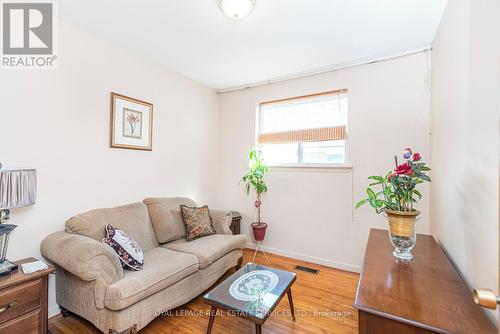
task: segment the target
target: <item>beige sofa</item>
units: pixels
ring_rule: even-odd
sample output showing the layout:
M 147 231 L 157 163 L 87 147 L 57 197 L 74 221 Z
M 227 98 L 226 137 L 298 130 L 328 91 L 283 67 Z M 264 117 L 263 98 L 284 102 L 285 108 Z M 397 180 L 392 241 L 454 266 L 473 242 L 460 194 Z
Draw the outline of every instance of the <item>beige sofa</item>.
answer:
M 95 210 L 75 216 L 67 221 L 65 230 L 49 235 L 41 244 L 41 254 L 54 264 L 56 269 L 56 301 L 62 308 L 79 315 L 92 323 L 103 332 L 111 332 L 133 331 L 141 329 L 161 313 L 182 305 L 200 294 L 216 282 L 228 269 L 240 266 L 242 259 L 242 250 L 246 244 L 246 237 L 242 235 L 232 235 L 229 228 L 232 218 L 230 212 L 218 209 L 209 209 L 217 234 L 204 237 L 188 242 L 184 238 L 185 232 L 180 211 L 180 204 L 192 206 L 197 204 L 187 198 L 149 198 L 141 202 L 113 208 Z M 123 230 L 132 236 L 143 249 L 145 259 L 143 271 L 124 270 L 117 255 L 111 247 L 101 242 L 104 235 L 104 228 L 108 223 Z

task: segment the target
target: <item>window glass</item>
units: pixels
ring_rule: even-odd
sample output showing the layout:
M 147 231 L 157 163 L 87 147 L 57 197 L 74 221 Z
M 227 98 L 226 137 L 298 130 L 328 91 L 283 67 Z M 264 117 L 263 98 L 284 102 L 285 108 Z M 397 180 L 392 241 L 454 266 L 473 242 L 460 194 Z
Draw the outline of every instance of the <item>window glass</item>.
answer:
M 302 150 L 302 163 L 345 163 L 345 141 L 325 141 L 323 142 L 317 142 L 303 143 L 301 144 Z
M 258 110 L 257 141 L 263 152 L 263 157 L 267 164 L 271 165 L 288 164 L 341 164 L 346 162 L 347 116 L 348 103 L 346 90 L 317 94 L 309 96 L 285 99 L 278 101 L 261 103 Z
M 298 143 L 285 143 L 281 144 L 270 144 L 262 145 L 262 156 L 266 164 L 270 165 L 285 164 L 290 164 L 298 162 Z

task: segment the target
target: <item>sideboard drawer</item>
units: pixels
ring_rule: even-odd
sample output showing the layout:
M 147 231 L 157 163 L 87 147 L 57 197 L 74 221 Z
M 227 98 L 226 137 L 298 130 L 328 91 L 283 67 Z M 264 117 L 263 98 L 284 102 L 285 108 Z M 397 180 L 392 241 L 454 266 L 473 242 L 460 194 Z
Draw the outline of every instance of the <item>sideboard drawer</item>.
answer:
M 0 333 L 5 334 L 34 334 L 43 333 L 42 329 L 43 327 L 43 320 L 42 309 L 38 309 L 28 313 L 17 318 L 4 323 L 0 324 Z
M 7 321 L 33 310 L 41 307 L 41 300 L 43 288 L 43 284 L 42 279 L 38 279 L 24 283 L 5 289 L 0 290 L 0 323 Z

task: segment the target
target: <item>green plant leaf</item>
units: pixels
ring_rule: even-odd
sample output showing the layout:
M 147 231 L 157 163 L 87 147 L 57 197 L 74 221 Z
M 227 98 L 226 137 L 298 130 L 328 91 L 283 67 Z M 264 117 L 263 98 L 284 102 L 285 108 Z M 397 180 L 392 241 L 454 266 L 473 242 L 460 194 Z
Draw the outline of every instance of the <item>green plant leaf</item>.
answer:
M 431 181 L 430 177 L 424 174 L 420 175 L 418 177 L 423 180 L 426 181 L 431 182 Z
M 264 174 L 268 171 L 268 167 L 263 161 L 261 156 L 261 152 L 255 147 L 250 149 L 248 157 L 249 157 L 249 168 L 240 180 L 239 183 L 244 182 L 245 184 L 245 191 L 248 196 L 252 188 L 259 194 L 267 191 L 267 186 L 264 180 Z
M 366 203 L 367 203 L 367 199 L 363 199 L 361 200 L 355 205 L 355 209 L 358 209 L 359 208 Z
M 377 209 L 377 207 L 376 200 L 374 198 L 370 198 L 368 201 L 373 208 Z
M 422 195 L 418 190 L 414 189 L 413 192 L 416 196 L 417 194 L 419 201 L 422 197 Z

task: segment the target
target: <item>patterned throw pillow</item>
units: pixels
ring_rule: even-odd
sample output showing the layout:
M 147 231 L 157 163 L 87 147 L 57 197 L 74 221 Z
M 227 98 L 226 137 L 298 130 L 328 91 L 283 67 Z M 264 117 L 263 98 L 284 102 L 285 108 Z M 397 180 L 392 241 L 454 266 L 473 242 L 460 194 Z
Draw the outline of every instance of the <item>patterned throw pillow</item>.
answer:
M 111 246 L 118 255 L 122 263 L 122 267 L 126 269 L 137 271 L 143 268 L 144 261 L 144 257 L 143 252 L 139 245 L 133 238 L 123 231 L 119 229 L 115 228 L 111 225 L 107 223 L 105 230 L 106 235 L 102 242 Z
M 211 235 L 216 233 L 212 221 L 209 211 L 208 206 L 198 207 L 192 207 L 181 205 L 182 218 L 184 223 L 186 234 L 186 240 L 191 241 L 201 237 Z

